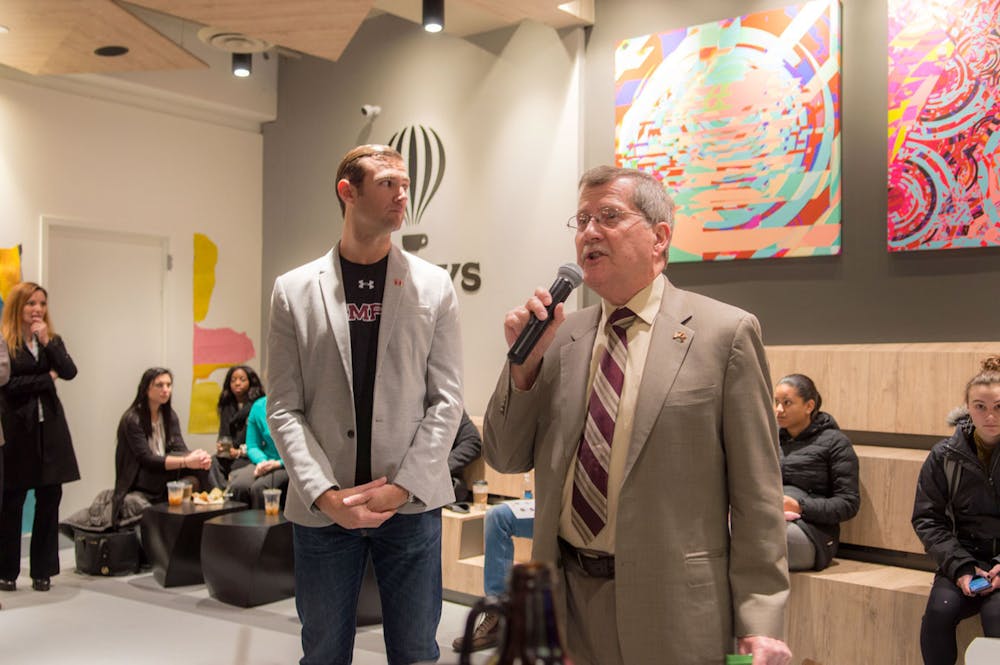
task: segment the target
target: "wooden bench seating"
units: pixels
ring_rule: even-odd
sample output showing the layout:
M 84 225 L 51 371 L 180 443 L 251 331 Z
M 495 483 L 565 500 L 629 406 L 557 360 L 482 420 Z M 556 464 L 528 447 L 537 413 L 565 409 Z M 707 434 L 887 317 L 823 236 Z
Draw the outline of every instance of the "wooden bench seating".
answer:
M 919 642 L 920 623 L 934 575 L 929 572 L 836 558 L 830 567 L 822 571 L 792 573 L 792 593 L 788 604 L 787 637 L 796 665 L 921 665 Z M 962 655 L 974 637 L 983 635 L 977 616 L 962 622 L 958 628 L 959 665 L 965 662 Z

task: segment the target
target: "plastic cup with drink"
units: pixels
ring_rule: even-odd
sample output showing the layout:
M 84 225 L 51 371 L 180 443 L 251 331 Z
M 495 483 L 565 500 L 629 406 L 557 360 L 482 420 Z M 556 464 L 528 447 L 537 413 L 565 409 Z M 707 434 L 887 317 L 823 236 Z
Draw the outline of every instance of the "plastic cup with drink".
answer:
M 169 481 L 167 484 L 167 491 L 168 505 L 173 506 L 180 506 L 183 502 L 185 485 L 183 481 Z
M 267 488 L 263 490 L 264 508 L 265 514 L 271 516 L 277 516 L 279 513 L 280 505 L 280 501 L 282 490 L 279 488 Z

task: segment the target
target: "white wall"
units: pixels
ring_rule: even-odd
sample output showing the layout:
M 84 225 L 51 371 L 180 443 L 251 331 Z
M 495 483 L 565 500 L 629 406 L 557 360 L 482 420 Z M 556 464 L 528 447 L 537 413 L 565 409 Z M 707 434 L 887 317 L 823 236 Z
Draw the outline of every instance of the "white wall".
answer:
M 175 371 L 175 408 L 186 425 L 192 375 L 192 268 L 194 232 L 206 233 L 219 247 L 216 287 L 205 327 L 227 326 L 248 333 L 259 350 L 262 171 L 262 138 L 259 132 L 241 130 L 63 92 L 18 80 L 0 79 L 0 246 L 23 245 L 23 278 L 36 281 L 42 278 L 41 217 L 52 217 L 88 227 L 166 236 L 173 261 L 165 286 L 167 321 L 163 357 L 151 348 L 148 365 L 163 364 Z M 62 514 L 87 504 L 97 491 L 112 484 L 116 416 L 94 426 L 100 436 L 76 438 L 77 457 L 102 462 L 81 481 L 67 486 Z M 109 307 L 126 307 L 130 304 L 112 299 L 93 302 L 94 317 Z M 107 330 L 105 344 L 122 344 L 127 340 L 128 330 Z M 83 374 L 59 391 L 86 391 L 87 376 Z M 59 293 L 49 294 L 53 324 L 59 329 Z M 188 444 L 209 448 L 215 437 L 187 436 Z M 89 413 L 68 412 L 69 427 L 86 422 Z M 136 373 L 128 391 L 133 393 L 139 377 Z M 110 411 L 119 414 L 127 407 L 127 402 Z M 74 339 L 66 338 L 68 349 L 73 353 Z M 88 394 L 89 399 L 102 400 L 101 394 Z
M 573 235 L 563 223 L 576 210 L 576 182 L 580 172 L 580 110 L 579 71 L 583 42 L 582 29 L 561 33 L 533 22 L 471 39 L 426 34 L 417 26 L 389 15 L 366 21 L 337 64 L 309 58 L 281 63 L 278 121 L 265 127 L 264 310 L 274 276 L 328 251 L 340 233 L 342 221 L 332 182 L 342 154 L 359 143 L 386 142 L 394 132 L 409 125 L 428 125 L 440 134 L 448 158 L 444 180 L 419 226 L 405 226 L 399 235 L 424 232 L 430 241 L 417 255 L 437 264 L 479 262 L 483 288 L 473 294 L 462 291 L 457 277 L 464 345 L 466 407 L 471 414 L 482 414 L 507 352 L 501 329 L 504 312 L 526 300 L 538 285 L 550 285 L 560 264 L 574 260 Z M 378 104 L 383 110 L 374 121 L 361 116 L 362 104 Z

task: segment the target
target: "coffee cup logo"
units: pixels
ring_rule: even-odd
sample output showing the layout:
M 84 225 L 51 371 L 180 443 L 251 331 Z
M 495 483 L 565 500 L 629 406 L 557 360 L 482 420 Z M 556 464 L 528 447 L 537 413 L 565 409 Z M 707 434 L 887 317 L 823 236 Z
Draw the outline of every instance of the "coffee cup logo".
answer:
M 396 133 L 389 139 L 388 144 L 402 154 L 407 163 L 410 180 L 410 195 L 405 216 L 405 224 L 410 225 L 419 224 L 426 209 L 441 185 L 445 170 L 445 151 L 440 137 L 433 129 L 418 125 L 406 127 Z M 418 234 L 419 244 L 418 249 L 427 245 L 427 235 Z M 410 243 L 418 243 L 416 239 Z
M 410 234 L 402 236 L 402 244 L 405 250 L 412 253 L 416 252 L 428 245 L 428 236 L 425 234 Z

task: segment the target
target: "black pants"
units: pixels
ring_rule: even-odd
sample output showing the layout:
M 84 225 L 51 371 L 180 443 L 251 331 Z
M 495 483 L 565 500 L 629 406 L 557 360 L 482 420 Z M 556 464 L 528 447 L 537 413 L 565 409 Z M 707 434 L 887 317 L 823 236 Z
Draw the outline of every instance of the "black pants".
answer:
M 985 637 L 1000 637 L 1000 590 L 985 596 L 966 597 L 955 583 L 940 575 L 936 575 L 921 624 L 920 639 L 921 651 L 925 665 L 954 665 L 957 658 L 956 628 L 960 621 L 979 613 Z
M 30 578 L 35 579 L 50 577 L 59 573 L 58 542 L 58 526 L 59 506 L 62 495 L 62 486 L 57 484 L 34 488 L 36 502 L 30 549 Z M 21 545 L 21 524 L 27 489 L 5 489 L 0 508 L 0 579 L 15 580 L 20 573 Z

